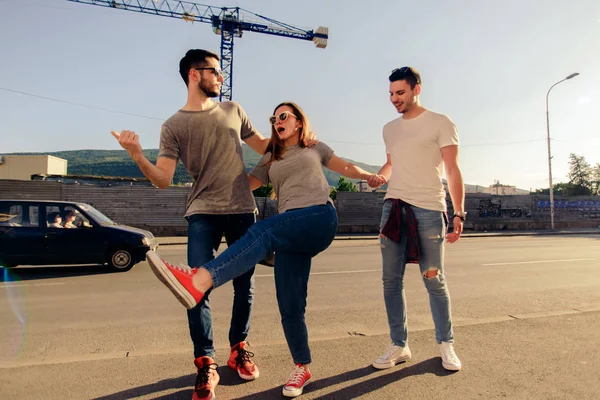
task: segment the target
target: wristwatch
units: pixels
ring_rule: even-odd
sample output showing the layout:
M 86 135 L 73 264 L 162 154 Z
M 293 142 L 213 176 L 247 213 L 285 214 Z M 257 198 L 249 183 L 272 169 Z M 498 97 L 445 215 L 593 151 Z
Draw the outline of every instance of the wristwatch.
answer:
M 463 211 L 455 211 L 453 217 L 457 217 L 463 222 L 465 222 L 467 213 Z

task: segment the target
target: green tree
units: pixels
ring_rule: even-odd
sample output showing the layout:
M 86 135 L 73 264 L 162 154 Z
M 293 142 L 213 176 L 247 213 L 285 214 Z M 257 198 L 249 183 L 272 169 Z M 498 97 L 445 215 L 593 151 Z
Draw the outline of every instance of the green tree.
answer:
M 330 190 L 330 198 L 335 201 L 337 197 L 337 189 L 335 187 L 331 187 Z
M 253 191 L 253 195 L 256 197 L 262 197 L 273 198 L 274 196 L 274 189 L 272 184 L 269 184 L 261 186 Z
M 555 195 L 566 196 L 583 196 L 595 194 L 600 195 L 600 162 L 593 167 L 586 161 L 584 156 L 581 156 L 571 153 L 569 157 L 569 171 L 568 176 L 570 181 L 566 183 L 562 182 L 558 183 L 553 186 L 553 191 Z M 534 194 L 548 195 L 549 191 L 546 187 L 542 189 L 537 189 Z
M 553 185 L 553 191 L 554 195 L 559 196 L 567 197 L 574 196 L 579 196 L 590 195 L 590 191 L 588 188 L 570 183 L 561 182 Z M 548 187 L 543 189 L 537 189 L 533 194 L 544 195 L 549 195 L 549 191 Z
M 600 195 L 600 163 L 598 163 L 593 167 L 592 174 L 593 193 L 597 195 Z
M 586 161 L 584 156 L 580 156 L 573 153 L 571 153 L 569 157 L 569 171 L 568 176 L 572 185 L 587 189 L 587 195 L 591 194 L 592 186 L 592 169 L 589 163 Z M 577 191 L 583 192 L 586 190 L 582 189 Z
M 339 179 L 337 188 L 337 192 L 358 192 L 358 189 L 356 185 L 342 176 Z
M 560 183 L 554 186 L 554 194 L 557 195 L 569 197 L 570 196 L 581 196 L 590 194 L 590 190 L 586 187 L 569 183 Z

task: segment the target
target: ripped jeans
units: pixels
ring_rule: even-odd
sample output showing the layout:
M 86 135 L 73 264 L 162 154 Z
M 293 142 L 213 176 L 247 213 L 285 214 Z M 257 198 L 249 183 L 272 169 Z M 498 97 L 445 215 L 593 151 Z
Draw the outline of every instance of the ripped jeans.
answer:
M 422 278 L 429 294 L 430 304 L 435 330 L 437 343 L 454 341 L 451 316 L 451 303 L 444 273 L 444 250 L 446 227 L 445 216 L 443 212 L 424 209 L 419 207 L 411 206 L 418 223 L 418 232 L 420 251 L 420 257 L 419 266 Z M 405 224 L 401 227 L 402 237 L 400 242 L 396 242 L 384 237 L 380 238 L 383 267 L 383 276 L 384 298 L 392 342 L 396 345 L 404 347 L 407 342 L 408 334 L 405 292 L 403 282 L 407 260 L 407 228 Z M 388 220 L 392 205 L 392 200 L 386 200 L 383 207 L 380 231 Z

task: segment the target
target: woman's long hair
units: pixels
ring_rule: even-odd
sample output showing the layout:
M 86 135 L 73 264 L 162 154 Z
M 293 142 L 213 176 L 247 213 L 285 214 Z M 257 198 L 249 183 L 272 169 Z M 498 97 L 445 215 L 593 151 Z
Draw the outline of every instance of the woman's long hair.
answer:
M 305 135 L 311 131 L 309 120 L 304 112 L 296 103 L 290 102 L 283 102 L 275 107 L 274 112 L 279 108 L 283 106 L 287 106 L 291 108 L 295 117 L 302 123 L 302 127 L 299 128 L 299 147 L 305 147 L 304 141 Z M 277 160 L 281 160 L 285 151 L 285 146 L 283 142 L 279 137 L 275 128 L 275 124 L 271 126 L 271 138 L 268 146 L 266 152 L 271 152 L 269 163 L 271 163 Z

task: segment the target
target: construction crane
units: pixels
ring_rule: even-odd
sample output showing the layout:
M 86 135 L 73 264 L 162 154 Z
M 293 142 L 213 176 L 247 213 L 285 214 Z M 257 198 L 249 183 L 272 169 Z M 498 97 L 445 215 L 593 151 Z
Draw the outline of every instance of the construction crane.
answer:
M 220 100 L 232 100 L 234 37 L 242 37 L 243 31 L 248 31 L 296 39 L 313 41 L 317 48 L 326 48 L 328 38 L 328 27 L 319 27 L 315 30 L 305 30 L 249 11 L 238 7 L 220 7 L 175 0 L 66 0 L 73 2 L 101 6 L 111 8 L 180 19 L 187 22 L 199 22 L 211 24 L 214 33 L 220 35 L 221 39 L 220 53 L 221 57 L 221 67 L 224 79 L 220 96 Z

